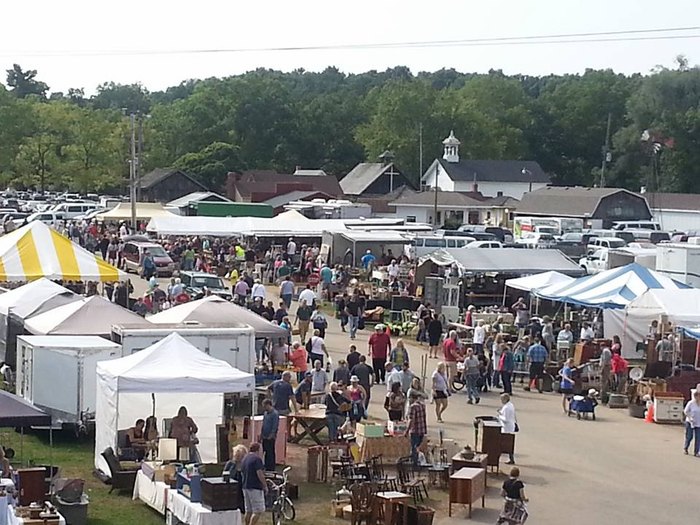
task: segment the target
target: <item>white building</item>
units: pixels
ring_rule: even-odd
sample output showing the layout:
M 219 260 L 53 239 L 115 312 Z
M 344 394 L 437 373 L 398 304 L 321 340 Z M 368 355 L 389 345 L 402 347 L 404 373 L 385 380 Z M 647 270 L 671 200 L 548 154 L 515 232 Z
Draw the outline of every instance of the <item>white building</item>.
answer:
M 438 187 L 445 192 L 472 192 L 476 186 L 484 196 L 498 197 L 506 195 L 520 200 L 524 193 L 545 187 L 550 184 L 550 178 L 535 161 L 504 160 L 468 160 L 460 159 L 459 152 L 460 142 L 451 131 L 450 136 L 443 141 L 444 153 L 441 159 L 435 159 L 423 175 L 421 179 L 423 186 L 429 188 Z
M 700 232 L 700 195 L 696 194 L 668 193 L 643 193 L 646 199 L 653 215 L 653 219 L 659 223 L 662 230 L 671 232 L 675 231 L 684 232 Z

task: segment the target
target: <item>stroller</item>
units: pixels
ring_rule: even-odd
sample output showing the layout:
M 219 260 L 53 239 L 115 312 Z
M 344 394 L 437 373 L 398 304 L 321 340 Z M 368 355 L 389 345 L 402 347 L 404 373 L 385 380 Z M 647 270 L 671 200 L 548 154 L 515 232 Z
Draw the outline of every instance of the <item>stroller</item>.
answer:
M 570 416 L 575 413 L 578 420 L 584 419 L 588 419 L 588 415 L 590 414 L 592 420 L 596 421 L 595 408 L 598 404 L 596 397 L 597 397 L 598 393 L 595 389 L 590 389 L 586 396 L 576 395 L 571 398 L 569 403 L 569 407 L 567 415 Z

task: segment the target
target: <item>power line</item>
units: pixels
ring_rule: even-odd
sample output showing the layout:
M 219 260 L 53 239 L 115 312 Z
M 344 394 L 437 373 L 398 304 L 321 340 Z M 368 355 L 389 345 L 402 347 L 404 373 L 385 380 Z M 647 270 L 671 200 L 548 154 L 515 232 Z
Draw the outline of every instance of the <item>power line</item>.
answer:
M 700 26 L 685 27 L 576 33 L 482 38 L 449 40 L 413 41 L 386 43 L 362 43 L 296 46 L 286 46 L 247 48 L 224 48 L 167 50 L 145 49 L 137 50 L 54 51 L 0 52 L 0 56 L 15 56 L 19 55 L 29 57 L 54 56 L 73 56 L 77 57 L 98 56 L 176 55 L 199 54 L 318 51 L 333 50 L 352 50 L 443 47 L 469 47 L 568 44 L 573 43 L 599 43 L 691 39 L 700 38 L 700 33 L 690 34 L 657 34 L 661 33 L 683 33 L 700 30 Z

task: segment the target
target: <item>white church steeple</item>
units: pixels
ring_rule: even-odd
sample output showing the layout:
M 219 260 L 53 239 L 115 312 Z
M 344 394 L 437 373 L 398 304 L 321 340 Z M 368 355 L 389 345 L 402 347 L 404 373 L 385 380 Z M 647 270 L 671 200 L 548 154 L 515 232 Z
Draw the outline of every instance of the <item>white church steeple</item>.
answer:
M 459 147 L 461 143 L 455 136 L 453 130 L 451 130 L 449 137 L 443 140 L 444 150 L 443 159 L 451 163 L 459 163 Z

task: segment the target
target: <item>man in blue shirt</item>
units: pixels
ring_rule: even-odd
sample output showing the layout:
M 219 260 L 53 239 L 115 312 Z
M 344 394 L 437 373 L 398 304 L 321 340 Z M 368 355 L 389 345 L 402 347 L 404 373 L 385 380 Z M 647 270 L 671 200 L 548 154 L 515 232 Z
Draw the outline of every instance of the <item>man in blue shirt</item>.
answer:
M 289 275 L 287 275 L 280 285 L 280 298 L 285 304 L 288 309 L 291 305 L 292 299 L 294 292 L 294 283 Z
M 542 388 L 540 380 L 543 378 L 544 367 L 548 358 L 548 350 L 542 345 L 540 337 L 534 337 L 534 343 L 529 348 L 527 354 L 527 358 L 530 364 L 529 369 L 529 377 L 530 379 L 529 386 L 523 389 L 529 392 L 535 385 L 541 394 L 542 392 Z
M 243 476 L 243 484 L 242 484 L 246 514 L 245 515 L 245 521 L 246 525 L 255 525 L 259 519 L 265 512 L 265 494 L 268 490 L 264 472 L 264 467 L 263 462 L 257 454 L 260 449 L 260 443 L 252 443 L 249 452 L 244 458 L 241 465 L 241 469 Z
M 263 403 L 264 414 L 260 440 L 262 444 L 264 459 L 264 467 L 266 471 L 275 471 L 276 462 L 275 451 L 275 446 L 279 424 L 279 413 L 274 409 L 270 400 L 266 399 Z
M 371 250 L 367 250 L 365 255 L 361 258 L 361 262 L 364 269 L 369 271 L 374 264 L 376 260 L 376 258 L 371 252 Z
M 268 389 L 271 393 L 272 400 L 271 404 L 280 415 L 286 415 L 290 414 L 289 402 L 292 402 L 295 412 L 297 411 L 296 401 L 291 383 L 292 373 L 286 370 L 282 375 L 281 379 L 271 383 Z

